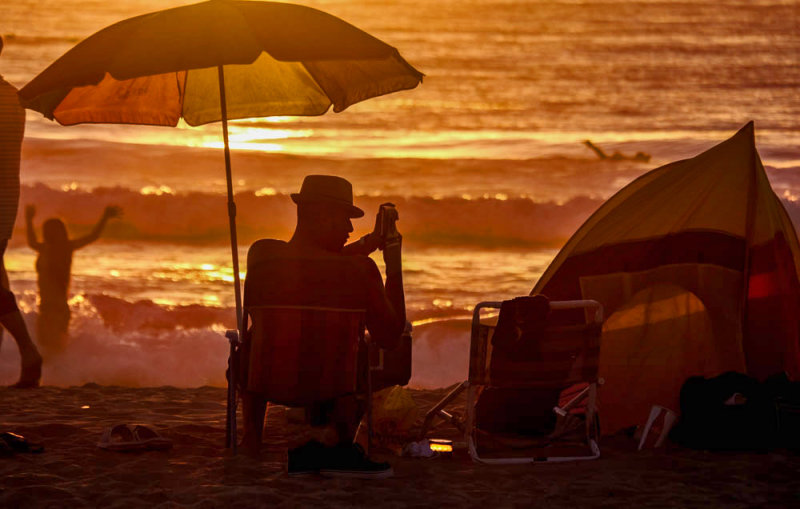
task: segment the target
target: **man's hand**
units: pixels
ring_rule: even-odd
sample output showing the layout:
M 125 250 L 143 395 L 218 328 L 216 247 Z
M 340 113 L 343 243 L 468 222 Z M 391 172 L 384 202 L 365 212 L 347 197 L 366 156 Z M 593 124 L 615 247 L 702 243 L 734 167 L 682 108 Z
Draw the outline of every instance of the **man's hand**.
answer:
M 393 238 L 400 235 L 397 231 L 395 223 L 399 219 L 399 215 L 393 203 L 384 203 L 379 206 L 379 211 L 376 215 L 376 219 L 374 229 L 371 235 L 380 239 L 379 249 L 384 249 L 386 244 Z
M 36 211 L 36 209 L 35 205 L 30 204 L 32 205 L 27 205 L 25 209 L 25 216 L 27 220 L 32 220 L 35 215 Z

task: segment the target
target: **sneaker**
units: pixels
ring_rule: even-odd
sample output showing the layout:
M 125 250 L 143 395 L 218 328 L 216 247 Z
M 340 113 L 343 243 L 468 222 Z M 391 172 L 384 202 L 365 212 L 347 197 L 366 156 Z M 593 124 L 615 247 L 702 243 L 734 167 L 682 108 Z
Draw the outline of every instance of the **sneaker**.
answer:
M 362 447 L 356 443 L 349 445 L 341 445 L 330 449 L 328 463 L 324 468 L 320 469 L 320 474 L 327 477 L 366 479 L 384 479 L 394 476 L 393 468 L 387 462 L 374 462 L 368 459 Z
M 304 475 L 317 473 L 326 464 L 325 460 L 328 450 L 322 443 L 313 440 L 299 447 L 288 451 L 288 475 L 293 476 Z

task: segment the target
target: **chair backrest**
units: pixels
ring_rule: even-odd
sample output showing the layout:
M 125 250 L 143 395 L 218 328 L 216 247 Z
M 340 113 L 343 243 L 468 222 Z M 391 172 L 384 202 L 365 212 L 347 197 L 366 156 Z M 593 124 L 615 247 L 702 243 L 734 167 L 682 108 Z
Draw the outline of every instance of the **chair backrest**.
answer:
M 547 307 L 542 311 L 541 302 L 535 302 L 538 296 L 517 298 L 511 301 L 480 304 L 476 309 L 473 324 L 469 379 L 473 383 L 495 387 L 518 388 L 535 387 L 566 388 L 576 383 L 597 381 L 600 337 L 603 318 L 601 305 L 594 301 L 561 301 L 545 302 Z M 496 325 L 482 323 L 480 319 L 480 308 L 499 307 L 501 311 Z M 575 310 L 585 310 L 577 314 Z
M 246 390 L 265 395 L 272 402 L 292 406 L 301 406 L 354 393 L 357 389 L 359 344 L 364 338 L 365 310 L 301 306 L 279 306 L 265 305 L 245 307 L 245 312 L 248 320 L 252 322 L 245 344 L 248 360 L 244 383 Z

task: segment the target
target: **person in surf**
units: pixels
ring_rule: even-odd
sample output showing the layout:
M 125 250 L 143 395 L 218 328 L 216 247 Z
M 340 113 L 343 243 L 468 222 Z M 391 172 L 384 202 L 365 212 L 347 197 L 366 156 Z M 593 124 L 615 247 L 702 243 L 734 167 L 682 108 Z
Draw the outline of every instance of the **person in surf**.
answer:
M 38 253 L 36 263 L 37 279 L 40 301 L 37 322 L 37 342 L 45 355 L 53 355 L 62 352 L 67 344 L 69 323 L 71 314 L 68 303 L 72 258 L 75 251 L 95 241 L 99 238 L 109 219 L 121 217 L 123 211 L 117 206 L 107 206 L 103 214 L 90 233 L 84 236 L 73 239 L 69 238 L 65 224 L 60 218 L 48 218 L 42 225 L 43 242 L 39 242 L 33 224 L 33 220 L 36 210 L 34 205 L 28 205 L 25 212 L 28 246 Z

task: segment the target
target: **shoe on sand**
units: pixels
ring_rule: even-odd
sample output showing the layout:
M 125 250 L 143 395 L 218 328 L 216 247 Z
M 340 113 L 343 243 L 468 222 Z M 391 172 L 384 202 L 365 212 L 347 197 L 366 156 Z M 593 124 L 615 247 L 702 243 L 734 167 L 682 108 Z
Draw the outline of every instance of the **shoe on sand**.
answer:
M 119 424 L 105 430 L 101 439 L 97 446 L 106 450 L 118 452 L 128 452 L 145 450 L 143 444 L 137 440 L 132 431 L 126 424 Z
M 368 459 L 362 447 L 358 444 L 351 444 L 349 445 L 340 445 L 330 449 L 329 448 L 327 464 L 324 468 L 320 469 L 320 474 L 327 477 L 366 479 L 384 479 L 394 476 L 393 468 L 387 463 L 383 462 L 374 462 Z
M 293 476 L 312 474 L 318 473 L 326 464 L 326 459 L 329 449 L 316 440 L 312 440 L 303 445 L 288 451 L 288 475 Z
M 162 436 L 156 431 L 142 424 L 138 424 L 133 427 L 132 433 L 135 439 L 147 450 L 166 450 L 171 449 L 173 445 L 172 441 Z
M 5 432 L 0 435 L 0 442 L 5 446 L 4 449 L 9 450 L 14 453 L 39 453 L 43 452 L 44 448 L 41 444 L 32 443 L 23 436 L 12 432 Z

